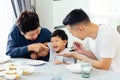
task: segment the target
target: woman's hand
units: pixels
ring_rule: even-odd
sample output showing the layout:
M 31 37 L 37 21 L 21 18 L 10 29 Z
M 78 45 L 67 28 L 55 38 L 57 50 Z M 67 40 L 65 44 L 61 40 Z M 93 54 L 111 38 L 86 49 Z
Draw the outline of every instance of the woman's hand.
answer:
M 40 57 L 46 56 L 49 52 L 49 48 L 44 44 L 40 43 L 34 43 L 36 44 L 32 44 L 28 46 L 28 51 L 32 51 L 36 52 L 37 56 Z M 34 56 L 32 53 L 31 56 L 36 58 L 34 53 Z
M 37 53 L 36 52 L 32 52 L 30 55 L 31 59 L 37 59 Z
M 44 45 L 43 45 L 42 49 L 39 53 L 38 51 L 38 57 L 43 57 L 49 54 L 49 47 L 48 47 Z
M 41 43 L 36 43 L 28 45 L 28 49 L 29 53 L 31 51 L 37 52 L 37 53 L 43 50 L 43 49 L 45 45 L 44 45 Z

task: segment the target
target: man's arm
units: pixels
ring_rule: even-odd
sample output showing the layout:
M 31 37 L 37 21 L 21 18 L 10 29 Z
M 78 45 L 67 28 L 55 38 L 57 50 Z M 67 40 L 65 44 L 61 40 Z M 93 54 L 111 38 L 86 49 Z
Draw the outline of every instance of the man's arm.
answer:
M 78 42 L 74 42 L 73 45 L 73 51 L 74 49 L 77 53 L 85 55 L 90 58 L 97 60 L 96 56 L 90 51 L 89 50 L 85 50 L 85 49 L 82 44 Z
M 99 60 L 92 59 L 87 57 L 86 56 L 75 53 L 76 54 L 72 54 L 73 57 L 78 59 L 81 60 L 91 62 L 93 66 L 94 67 L 99 69 L 108 70 L 112 61 L 112 58 L 102 58 Z

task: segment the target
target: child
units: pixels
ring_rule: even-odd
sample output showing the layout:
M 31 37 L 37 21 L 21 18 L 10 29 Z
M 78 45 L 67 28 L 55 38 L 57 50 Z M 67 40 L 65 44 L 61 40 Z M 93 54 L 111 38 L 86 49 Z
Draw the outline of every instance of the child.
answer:
M 67 58 L 62 56 L 58 56 L 59 54 L 63 54 L 70 51 L 69 50 L 67 47 L 68 41 L 68 37 L 64 31 L 62 30 L 57 30 L 53 32 L 51 36 L 51 46 L 54 52 L 55 53 L 50 53 L 50 56 L 53 56 L 49 58 L 51 59 L 49 60 L 55 63 L 53 64 L 66 64 L 75 63 L 75 59 L 73 58 Z

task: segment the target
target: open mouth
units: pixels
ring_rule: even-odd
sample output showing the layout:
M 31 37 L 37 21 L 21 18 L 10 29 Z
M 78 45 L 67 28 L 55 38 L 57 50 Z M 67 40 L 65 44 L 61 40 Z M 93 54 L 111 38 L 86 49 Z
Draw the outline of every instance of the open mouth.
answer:
M 53 46 L 53 48 L 55 51 L 58 47 L 59 46 Z

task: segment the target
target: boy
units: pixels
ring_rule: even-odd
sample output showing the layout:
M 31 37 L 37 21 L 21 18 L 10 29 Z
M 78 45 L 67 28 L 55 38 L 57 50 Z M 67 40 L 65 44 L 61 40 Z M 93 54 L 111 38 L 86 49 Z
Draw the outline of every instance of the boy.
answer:
M 75 63 L 75 59 L 73 58 L 68 58 L 61 56 L 59 56 L 59 54 L 63 54 L 70 51 L 69 50 L 67 47 L 68 41 L 68 37 L 64 31 L 62 30 L 57 30 L 53 32 L 51 36 L 51 46 L 55 53 L 51 53 L 50 55 L 51 55 L 50 61 L 54 62 L 54 64 L 66 64 Z

